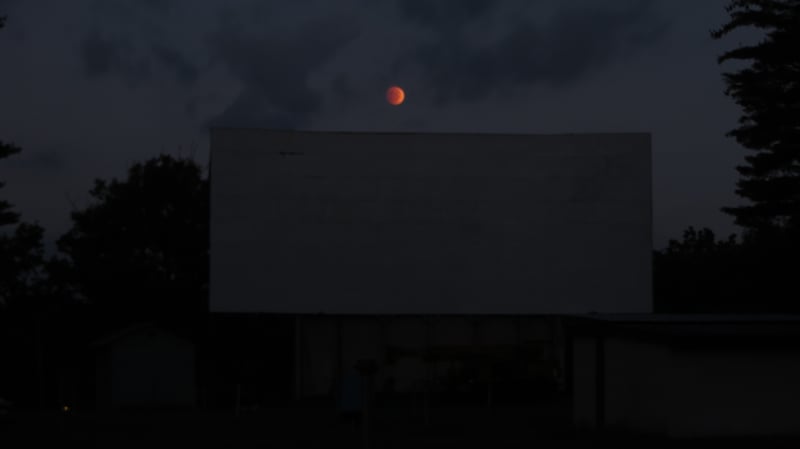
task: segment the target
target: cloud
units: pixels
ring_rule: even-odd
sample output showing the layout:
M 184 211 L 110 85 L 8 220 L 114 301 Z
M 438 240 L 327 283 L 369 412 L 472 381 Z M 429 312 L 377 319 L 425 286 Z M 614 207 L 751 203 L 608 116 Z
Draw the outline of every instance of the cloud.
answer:
M 18 157 L 10 158 L 7 165 L 11 168 L 21 170 L 37 170 L 49 172 L 58 172 L 66 168 L 70 164 L 65 155 L 65 148 L 58 146 L 52 146 L 31 151 L 23 151 Z
M 96 30 L 85 37 L 81 51 L 86 75 L 120 77 L 134 87 L 166 73 L 185 86 L 192 86 L 211 69 L 223 68 L 238 84 L 238 94 L 210 120 L 211 124 L 247 124 L 251 126 L 275 126 L 276 122 L 300 128 L 314 121 L 314 115 L 323 111 L 325 103 L 369 104 L 369 98 L 386 83 L 406 80 L 429 91 L 435 105 L 477 101 L 523 87 L 541 84 L 558 87 L 570 86 L 611 64 L 636 54 L 659 40 L 669 28 L 648 0 L 623 0 L 610 4 L 579 0 L 570 3 L 524 0 L 495 1 L 487 0 L 397 0 L 391 3 L 353 2 L 333 3 L 315 0 L 296 1 L 289 4 L 236 0 L 221 6 L 208 2 L 177 0 L 96 2 Z M 175 19 L 192 10 L 195 20 L 174 30 Z M 186 97 L 186 114 L 196 118 L 196 104 Z M 345 57 L 341 51 L 347 46 L 349 51 Z
M 26 37 L 26 32 L 24 27 L 21 23 L 20 17 L 17 12 L 23 8 L 17 8 L 22 4 L 22 0 L 0 0 L 0 28 L 2 28 L 2 32 L 0 32 L 0 39 L 7 42 L 12 41 L 19 43 L 25 41 Z
M 84 37 L 81 43 L 80 53 L 85 74 L 90 78 L 111 77 L 119 77 L 126 81 L 130 86 L 135 87 L 153 79 L 156 67 L 172 73 L 178 82 L 188 85 L 192 84 L 198 79 L 199 71 L 196 64 L 188 59 L 184 54 L 169 44 L 165 43 L 153 43 L 147 48 L 142 48 L 133 44 L 129 39 L 118 36 L 105 36 L 99 30 L 94 30 Z
M 308 113 L 299 113 L 271 106 L 272 101 L 267 93 L 254 91 L 254 89 L 244 89 L 223 112 L 208 121 L 208 126 L 251 127 L 255 128 L 264 127 L 276 129 L 293 129 L 307 120 Z
M 469 21 L 486 17 L 494 8 L 499 6 L 500 2 L 493 0 L 444 0 L 430 1 L 408 0 L 397 0 L 398 9 L 405 19 L 425 26 L 448 29 L 459 26 Z
M 172 8 L 173 4 L 173 0 L 134 0 L 132 1 L 139 2 L 152 9 L 159 12 L 164 13 L 168 12 Z
M 91 14 L 94 29 L 82 39 L 80 54 L 85 74 L 90 77 L 122 78 L 132 87 L 159 80 L 166 73 L 184 86 L 193 87 L 204 75 L 222 68 L 231 78 L 227 91 L 240 91 L 228 104 L 207 122 L 213 124 L 247 124 L 272 127 L 276 123 L 301 127 L 319 109 L 324 93 L 310 86 L 308 80 L 313 73 L 334 58 L 339 49 L 358 37 L 360 26 L 351 9 L 323 1 L 300 1 L 282 6 L 264 2 L 236 0 L 221 5 L 210 2 L 175 0 L 151 0 L 144 2 L 128 0 L 94 2 Z M 184 101 L 187 116 L 197 118 L 196 92 L 187 91 Z M 175 19 L 191 13 L 193 20 L 175 28 Z
M 82 40 L 80 51 L 85 74 L 90 77 L 95 78 L 112 75 L 121 77 L 132 86 L 136 86 L 149 79 L 152 74 L 149 58 L 139 56 L 131 43 L 123 38 L 105 36 L 95 29 Z
M 21 0 L 0 0 L 0 16 L 4 15 L 16 8 L 21 2 Z
M 155 59 L 165 67 L 173 72 L 177 80 L 184 84 L 192 84 L 199 78 L 199 71 L 195 63 L 191 61 L 182 53 L 170 45 L 162 43 L 157 43 L 151 47 Z
M 545 84 L 558 87 L 572 84 L 611 63 L 634 54 L 657 41 L 669 28 L 667 23 L 657 15 L 648 1 L 618 3 L 612 6 L 594 4 L 585 8 L 569 8 L 563 5 L 548 21 L 534 21 L 526 14 L 519 14 L 517 23 L 511 23 L 510 30 L 498 38 L 482 44 L 469 37 L 474 28 L 464 31 L 470 21 L 485 21 L 483 28 L 490 28 L 486 14 L 492 10 L 481 2 L 455 17 L 470 19 L 458 21 L 459 26 L 453 27 L 453 19 L 433 7 L 423 13 L 417 10 L 411 16 L 413 20 L 420 20 L 438 32 L 438 37 L 422 43 L 402 57 L 397 65 L 419 63 L 426 74 L 439 103 L 449 101 L 476 100 L 496 91 L 524 85 Z
M 174 0 L 104 0 L 90 3 L 87 11 L 88 31 L 80 41 L 79 52 L 85 75 L 92 78 L 121 78 L 133 88 L 160 78 L 164 74 L 171 76 L 181 84 L 192 85 L 199 76 L 198 64 L 190 54 L 190 50 L 180 38 L 191 34 L 196 30 L 187 22 L 176 28 L 176 19 L 181 17 L 177 6 L 181 3 Z M 184 14 L 193 5 L 181 2 Z
M 336 51 L 358 37 L 359 24 L 344 17 L 329 16 L 309 21 L 288 35 L 259 30 L 246 31 L 227 18 L 221 20 L 218 29 L 208 36 L 213 56 L 222 63 L 243 85 L 242 91 L 236 100 L 216 118 L 211 121 L 215 124 L 244 123 L 250 125 L 290 127 L 303 126 L 321 106 L 323 93 L 309 86 L 309 76 L 336 56 Z

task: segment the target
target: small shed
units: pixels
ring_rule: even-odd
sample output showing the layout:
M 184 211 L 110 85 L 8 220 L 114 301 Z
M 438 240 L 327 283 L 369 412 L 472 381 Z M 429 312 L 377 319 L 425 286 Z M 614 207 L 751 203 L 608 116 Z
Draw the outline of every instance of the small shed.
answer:
M 96 357 L 96 393 L 98 408 L 108 409 L 131 408 L 189 407 L 196 405 L 195 348 L 191 341 L 161 329 L 150 323 L 143 323 L 128 327 L 94 342 Z
M 568 340 L 570 383 L 573 400 L 573 422 L 577 428 L 587 430 L 612 430 L 677 437 L 762 436 L 800 436 L 800 353 L 800 316 L 690 315 L 649 315 L 599 316 L 572 317 L 568 327 Z

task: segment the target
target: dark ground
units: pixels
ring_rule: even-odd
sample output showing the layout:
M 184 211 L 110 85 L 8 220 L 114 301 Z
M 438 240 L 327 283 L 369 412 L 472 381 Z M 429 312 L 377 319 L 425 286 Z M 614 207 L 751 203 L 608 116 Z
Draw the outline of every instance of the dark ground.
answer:
M 17 412 L 4 418 L 0 447 L 4 448 L 150 448 L 173 447 L 202 449 L 223 448 L 324 448 L 328 449 L 363 448 L 363 436 L 357 424 L 342 420 L 331 407 L 316 406 L 294 406 L 290 408 L 243 410 L 238 417 L 233 411 L 154 411 L 134 411 L 107 413 L 85 412 Z M 800 442 L 771 439 L 684 440 L 680 441 L 626 436 L 579 435 L 568 431 L 568 410 L 551 406 L 544 408 L 531 406 L 494 408 L 481 407 L 437 408 L 430 411 L 430 426 L 424 426 L 422 411 L 418 408 L 377 409 L 374 414 L 374 434 L 372 448 L 462 448 L 621 448 L 697 448 L 714 447 L 791 448 L 800 447 Z

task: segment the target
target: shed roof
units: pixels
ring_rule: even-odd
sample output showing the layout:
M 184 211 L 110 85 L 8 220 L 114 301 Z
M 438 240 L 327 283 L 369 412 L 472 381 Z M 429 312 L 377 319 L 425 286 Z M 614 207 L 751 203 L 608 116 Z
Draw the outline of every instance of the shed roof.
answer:
M 184 339 L 159 327 L 155 323 L 149 322 L 142 322 L 140 323 L 136 323 L 129 326 L 108 334 L 92 342 L 92 346 L 97 348 L 110 346 L 123 339 L 130 336 L 143 333 L 148 331 L 157 332 L 158 334 L 167 336 L 178 339 Z
M 794 345 L 800 343 L 800 315 L 737 315 L 715 314 L 663 315 L 592 315 L 570 316 L 569 327 L 572 335 L 597 336 L 616 336 L 639 340 L 666 341 L 684 344 L 709 343 L 734 344 L 760 344 L 764 342 L 777 342 Z
M 800 323 L 800 314 L 721 314 L 577 314 L 567 315 L 568 318 L 600 322 L 626 324 L 725 324 L 762 323 L 766 324 L 783 323 Z

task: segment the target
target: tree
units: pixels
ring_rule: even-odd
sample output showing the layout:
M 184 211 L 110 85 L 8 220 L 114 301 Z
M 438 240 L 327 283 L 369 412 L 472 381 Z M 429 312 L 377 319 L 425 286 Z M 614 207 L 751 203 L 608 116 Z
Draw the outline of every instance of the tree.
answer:
M 22 302 L 35 298 L 37 290 L 43 286 L 43 268 L 44 258 L 42 241 L 43 229 L 37 225 L 26 223 L 18 223 L 13 233 L 0 235 L 0 307 L 4 307 L 14 304 L 21 305 Z
M 737 224 L 744 227 L 749 234 L 767 237 L 800 230 L 800 53 L 796 44 L 800 41 L 800 0 L 732 0 L 726 8 L 730 16 L 730 21 L 710 35 L 718 40 L 732 32 L 749 26 L 766 31 L 766 37 L 757 44 L 741 46 L 724 53 L 718 58 L 719 63 L 738 61 L 750 63 L 747 67 L 723 75 L 726 85 L 726 94 L 732 97 L 743 110 L 738 127 L 727 133 L 746 148 L 755 152 L 745 158 L 746 164 L 736 168 L 742 177 L 737 184 L 737 194 L 750 201 L 749 205 L 723 208 L 723 211 L 734 216 Z
M 735 235 L 731 235 L 727 240 L 717 240 L 715 234 L 708 228 L 697 230 L 690 226 L 684 233 L 682 241 L 671 239 L 666 250 L 654 252 L 654 299 L 656 312 L 705 312 L 740 311 L 747 308 L 748 301 L 745 292 L 743 283 L 746 279 L 740 276 L 742 269 L 742 247 L 737 241 Z
M 0 200 L 0 227 L 17 223 L 19 218 L 19 213 L 13 212 L 12 207 L 7 201 Z M 0 160 L 18 153 L 22 150 L 15 145 L 0 141 Z M 0 181 L 0 189 L 6 184 Z
M 137 321 L 154 321 L 180 331 L 191 331 L 196 319 L 207 310 L 208 260 L 208 181 L 203 176 L 201 167 L 190 160 L 161 155 L 144 163 L 138 163 L 129 169 L 126 180 L 96 181 L 90 193 L 94 203 L 84 209 L 72 212 L 73 227 L 57 241 L 58 249 L 68 258 L 61 261 L 61 267 L 69 266 L 71 279 L 77 289 L 98 309 L 108 325 L 115 327 Z
M 19 213 L 14 211 L 11 204 L 4 200 L 0 200 L 0 307 L 8 306 L 12 302 L 21 301 L 34 295 L 33 291 L 36 287 L 41 285 L 43 257 L 43 247 L 42 243 L 43 229 L 37 225 L 21 222 Z M 0 160 L 21 152 L 21 148 L 13 144 L 0 141 Z M 7 232 L 8 227 L 15 227 L 12 233 Z M 0 188 L 6 185 L 0 181 Z
M 43 229 L 35 224 L 20 222 L 20 214 L 15 211 L 10 203 L 0 199 L 0 354 L 7 369 L 0 371 L 0 397 L 12 398 L 12 402 L 18 403 L 24 398 L 25 394 L 35 390 L 39 384 L 31 384 L 32 379 L 39 380 L 41 371 L 26 369 L 33 366 L 29 356 L 40 347 L 41 335 L 37 332 L 35 343 L 28 338 L 32 334 L 28 327 L 33 321 L 39 306 L 39 295 L 44 279 L 43 267 L 44 255 L 42 241 Z M 13 144 L 0 141 L 0 160 L 21 152 L 21 148 Z M 0 181 L 0 189 L 5 184 Z

